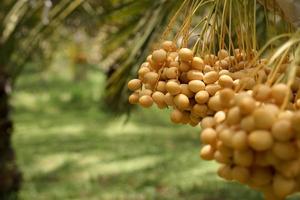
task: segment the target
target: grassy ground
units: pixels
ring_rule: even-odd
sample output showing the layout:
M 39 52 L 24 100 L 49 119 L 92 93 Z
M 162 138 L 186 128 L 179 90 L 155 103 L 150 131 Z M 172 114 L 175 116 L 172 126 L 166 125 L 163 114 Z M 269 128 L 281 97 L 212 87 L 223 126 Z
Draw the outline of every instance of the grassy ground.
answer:
M 13 97 L 15 127 L 14 142 L 18 158 L 18 162 L 24 174 L 24 184 L 21 193 L 21 199 L 28 200 L 37 199 L 42 200 L 65 199 L 123 199 L 133 200 L 148 199 L 186 199 L 209 200 L 256 200 L 261 198 L 259 194 L 235 183 L 226 183 L 215 176 L 216 163 L 201 161 L 198 157 L 199 146 L 198 133 L 198 128 L 191 128 L 183 126 L 175 126 L 170 123 L 166 112 L 154 109 L 148 110 L 135 110 L 126 124 L 126 116 L 116 117 L 101 111 L 98 100 L 102 90 L 104 78 L 102 74 L 98 72 L 89 73 L 87 81 L 76 83 L 56 74 L 45 78 L 35 72 L 27 72 L 19 81 Z

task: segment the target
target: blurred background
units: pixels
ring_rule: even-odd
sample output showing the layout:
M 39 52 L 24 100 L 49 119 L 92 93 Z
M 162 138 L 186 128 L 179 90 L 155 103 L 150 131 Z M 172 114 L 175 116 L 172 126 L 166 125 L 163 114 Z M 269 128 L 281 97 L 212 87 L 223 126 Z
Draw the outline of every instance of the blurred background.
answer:
M 145 110 L 127 105 L 128 90 L 124 86 L 128 80 L 134 76 L 137 68 L 151 49 L 173 14 L 183 1 L 171 0 L 16 0 L 0 0 L 0 199 L 48 200 L 59 199 L 125 199 L 132 200 L 155 199 L 246 200 L 261 199 L 260 194 L 236 183 L 225 182 L 218 178 L 215 172 L 217 167 L 215 163 L 202 161 L 198 156 L 200 147 L 199 134 L 200 128 L 171 124 L 167 112 L 154 108 Z M 264 41 L 264 30 L 259 30 Z

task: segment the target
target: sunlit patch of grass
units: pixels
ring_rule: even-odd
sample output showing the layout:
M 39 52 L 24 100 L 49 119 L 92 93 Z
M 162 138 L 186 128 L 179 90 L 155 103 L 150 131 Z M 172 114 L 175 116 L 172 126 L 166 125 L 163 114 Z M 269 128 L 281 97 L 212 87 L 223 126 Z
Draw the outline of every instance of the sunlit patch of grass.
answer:
M 66 155 L 62 153 L 55 155 L 51 155 L 45 156 L 37 160 L 37 162 L 33 165 L 40 167 L 35 171 L 40 171 L 40 173 L 49 173 L 56 170 L 57 169 L 63 165 L 70 157 L 69 155 Z
M 49 135 L 53 135 L 53 137 L 56 137 L 56 135 L 62 135 L 60 134 L 69 135 L 81 135 L 85 128 L 82 124 L 78 124 L 78 123 L 76 124 L 66 124 L 63 126 L 57 126 L 47 127 L 47 134 Z M 17 127 L 17 131 L 24 132 L 30 132 L 30 135 L 26 134 L 25 134 L 20 137 L 27 137 L 40 136 L 41 132 L 45 131 L 45 127 L 39 126 L 28 126 L 30 127 L 23 126 L 19 126 L 21 127 Z
M 14 106 L 21 107 L 26 107 L 28 110 L 35 111 L 36 108 L 38 103 L 48 103 L 50 99 L 50 95 L 45 92 L 36 94 L 25 92 L 20 91 L 14 95 L 13 102 L 12 102 Z
M 217 177 L 215 173 L 217 168 L 217 164 L 212 162 L 207 162 L 205 163 L 201 163 L 201 166 L 194 166 L 189 169 L 190 168 L 187 168 L 183 171 L 172 175 L 168 177 L 167 181 L 175 184 L 174 185 L 174 186 L 185 187 L 192 187 L 193 184 L 196 183 L 199 185 L 205 185 L 207 180 L 216 181 Z M 180 179 L 180 182 L 176 181 Z
M 129 173 L 146 169 L 150 167 L 155 166 L 162 160 L 159 156 L 143 156 L 143 157 L 127 159 L 125 160 L 120 160 L 111 162 L 91 163 L 87 165 L 83 165 L 80 161 L 78 162 L 80 166 L 82 166 L 83 171 L 79 173 L 72 175 L 72 177 L 75 177 L 80 180 L 84 180 L 88 181 L 88 180 L 96 178 L 100 176 L 110 176 L 114 175 L 116 176 L 120 175 L 124 173 Z

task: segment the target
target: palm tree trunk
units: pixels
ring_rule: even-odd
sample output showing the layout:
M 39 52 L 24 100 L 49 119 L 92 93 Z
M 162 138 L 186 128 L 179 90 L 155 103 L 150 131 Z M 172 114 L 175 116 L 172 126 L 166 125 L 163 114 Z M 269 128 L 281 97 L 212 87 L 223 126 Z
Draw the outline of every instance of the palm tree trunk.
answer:
M 4 67 L 0 67 L 0 199 L 15 199 L 18 190 L 19 190 L 21 182 L 21 174 L 17 166 L 15 159 L 15 154 L 12 146 L 11 139 L 13 129 L 13 125 L 12 121 L 10 117 L 10 108 L 9 101 L 10 93 L 11 89 L 10 88 L 9 77 L 5 71 Z

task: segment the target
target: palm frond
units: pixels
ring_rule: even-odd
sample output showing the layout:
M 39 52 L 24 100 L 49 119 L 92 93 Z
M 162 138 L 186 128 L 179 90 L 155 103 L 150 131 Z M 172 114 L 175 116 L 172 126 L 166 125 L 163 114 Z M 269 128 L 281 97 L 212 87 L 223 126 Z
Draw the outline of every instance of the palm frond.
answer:
M 42 39 L 46 39 L 52 32 L 56 30 L 63 20 L 68 16 L 84 2 L 84 0 L 64 0 L 54 4 L 53 8 L 49 11 L 49 23 L 45 24 L 41 18 L 44 6 L 43 1 L 38 1 L 34 7 L 31 7 L 27 1 L 20 0 L 10 5 L 10 9 L 7 10 L 2 22 L 0 24 L 1 29 L 0 36 L 0 58 L 2 65 L 6 67 L 6 71 L 10 74 L 12 79 L 14 79 L 19 75 L 23 68 L 26 61 L 30 58 L 31 54 Z
M 127 49 L 124 53 L 121 58 L 115 61 L 112 65 L 109 71 L 107 72 L 108 76 L 106 87 L 105 102 L 109 103 L 109 109 L 118 112 L 124 112 L 130 108 L 127 101 L 128 92 L 127 89 L 126 84 L 129 78 L 133 77 L 141 63 L 143 62 L 155 40 L 159 40 L 159 36 L 162 32 L 168 21 L 177 9 L 180 4 L 173 1 L 159 1 L 147 9 L 147 12 L 143 13 L 141 19 L 136 22 L 134 27 L 131 32 L 126 39 L 120 40 L 119 45 Z

